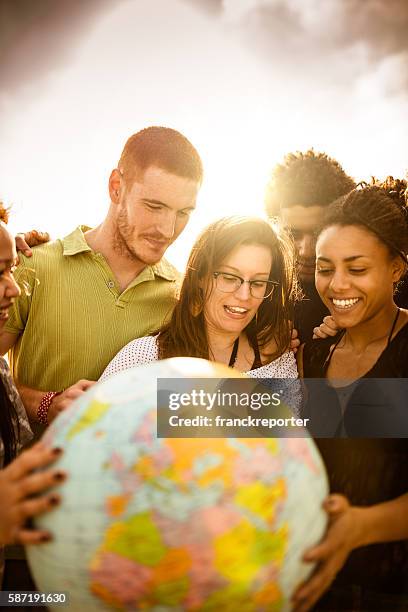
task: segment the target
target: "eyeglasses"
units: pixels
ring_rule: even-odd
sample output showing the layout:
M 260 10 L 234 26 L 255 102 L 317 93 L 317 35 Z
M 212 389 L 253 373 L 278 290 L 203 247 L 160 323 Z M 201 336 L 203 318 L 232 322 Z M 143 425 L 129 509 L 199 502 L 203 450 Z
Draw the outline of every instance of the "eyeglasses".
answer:
M 257 299 L 264 299 L 270 297 L 275 287 L 279 285 L 278 281 L 270 280 L 245 280 L 239 276 L 233 274 L 221 272 L 214 272 L 213 276 L 215 280 L 216 288 L 223 293 L 233 293 L 238 291 L 242 284 L 247 283 L 249 284 L 250 292 L 251 296 Z

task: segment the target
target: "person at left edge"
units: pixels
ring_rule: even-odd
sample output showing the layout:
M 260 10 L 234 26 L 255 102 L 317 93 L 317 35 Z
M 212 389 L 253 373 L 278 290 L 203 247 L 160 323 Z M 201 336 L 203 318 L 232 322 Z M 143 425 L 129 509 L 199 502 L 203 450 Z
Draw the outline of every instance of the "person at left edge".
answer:
M 52 510 L 60 502 L 60 495 L 50 492 L 50 488 L 64 481 L 66 474 L 60 470 L 50 469 L 34 474 L 35 469 L 52 465 L 61 453 L 61 449 L 48 449 L 39 443 L 18 457 L 21 446 L 29 442 L 32 436 L 26 414 L 13 381 L 6 361 L 0 357 L 0 589 L 2 588 L 4 564 L 4 545 L 13 543 L 28 544 L 39 544 L 50 540 L 52 534 L 40 529 L 27 529 L 26 520 L 38 514 Z M 12 276 L 17 256 L 14 240 L 5 224 L 8 219 L 7 211 L 0 201 L 0 336 L 7 319 L 8 311 L 14 300 L 19 299 L 20 289 Z M 40 492 L 46 495 L 39 496 Z
M 45 425 L 95 381 L 118 350 L 133 338 L 145 335 L 162 324 L 173 308 L 176 298 L 178 273 L 163 257 L 167 248 L 184 229 L 194 208 L 203 173 L 201 160 L 195 148 L 182 134 L 170 128 L 149 127 L 129 137 L 117 166 L 110 174 L 109 183 L 110 206 L 107 215 L 100 225 L 93 229 L 81 226 L 65 238 L 35 248 L 30 259 L 20 256 L 21 262 L 16 271 L 16 278 L 30 287 L 29 295 L 23 295 L 11 310 L 0 344 L 0 353 L 10 350 L 10 365 L 32 425 Z

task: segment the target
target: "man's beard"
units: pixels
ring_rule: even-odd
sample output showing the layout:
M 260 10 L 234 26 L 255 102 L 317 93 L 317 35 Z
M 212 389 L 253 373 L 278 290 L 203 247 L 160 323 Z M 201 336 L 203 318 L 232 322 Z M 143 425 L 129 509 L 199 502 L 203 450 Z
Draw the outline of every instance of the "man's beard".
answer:
M 148 262 L 143 261 L 131 245 L 131 240 L 135 229 L 129 225 L 128 217 L 126 209 L 122 207 L 118 215 L 113 240 L 113 247 L 116 253 L 118 253 L 121 257 L 125 257 L 133 262 L 147 264 Z

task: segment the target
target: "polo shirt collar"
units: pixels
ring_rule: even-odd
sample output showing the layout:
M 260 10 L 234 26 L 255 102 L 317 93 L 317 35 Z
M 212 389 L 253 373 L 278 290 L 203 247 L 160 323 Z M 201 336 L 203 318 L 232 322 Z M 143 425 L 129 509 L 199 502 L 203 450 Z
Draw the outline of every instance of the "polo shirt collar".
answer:
M 84 233 L 92 228 L 85 225 L 80 225 L 62 240 L 63 250 L 63 256 L 70 256 L 85 252 L 92 252 L 92 250 L 86 241 Z M 146 276 L 146 278 L 157 276 L 169 281 L 175 281 L 179 279 L 179 274 L 176 268 L 163 257 L 158 263 L 151 266 L 146 267 L 137 278 L 140 280 L 141 275 Z
M 65 237 L 64 237 L 62 241 L 63 249 L 63 256 L 70 256 L 78 254 L 84 252 L 91 252 L 92 250 L 87 243 L 83 233 L 91 229 L 91 228 L 85 225 L 79 225 L 75 230 Z
M 177 281 L 180 275 L 176 268 L 169 262 L 163 257 L 158 263 L 153 265 L 154 266 L 149 266 L 152 270 L 155 275 L 169 281 Z

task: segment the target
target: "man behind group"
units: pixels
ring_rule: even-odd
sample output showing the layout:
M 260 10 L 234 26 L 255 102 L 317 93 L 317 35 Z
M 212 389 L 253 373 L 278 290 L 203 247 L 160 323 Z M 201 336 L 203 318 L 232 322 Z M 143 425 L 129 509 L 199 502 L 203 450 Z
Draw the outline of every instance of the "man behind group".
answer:
M 28 414 L 33 422 L 47 423 L 98 379 L 109 361 L 130 340 L 147 334 L 160 326 L 174 305 L 177 291 L 178 272 L 163 257 L 167 248 L 184 229 L 194 208 L 203 173 L 201 160 L 195 148 L 182 134 L 169 128 L 149 127 L 131 136 L 125 146 L 117 167 L 111 173 L 109 180 L 110 206 L 106 217 L 96 228 L 80 227 L 63 239 L 37 247 L 30 259 L 20 256 L 21 262 L 15 273 L 16 279 L 28 287 L 11 311 L 0 345 L 2 355 L 10 349 L 10 363 Z
M 338 162 L 325 154 L 310 150 L 304 153 L 299 152 L 286 155 L 282 164 L 278 164 L 274 169 L 266 191 L 265 206 L 268 217 L 279 217 L 285 226 L 291 231 L 298 253 L 298 271 L 305 298 L 297 304 L 295 326 L 303 343 L 312 338 L 313 328 L 319 325 L 328 312 L 317 293 L 314 284 L 316 232 L 325 209 L 331 202 L 355 188 L 355 183 L 345 172 Z

